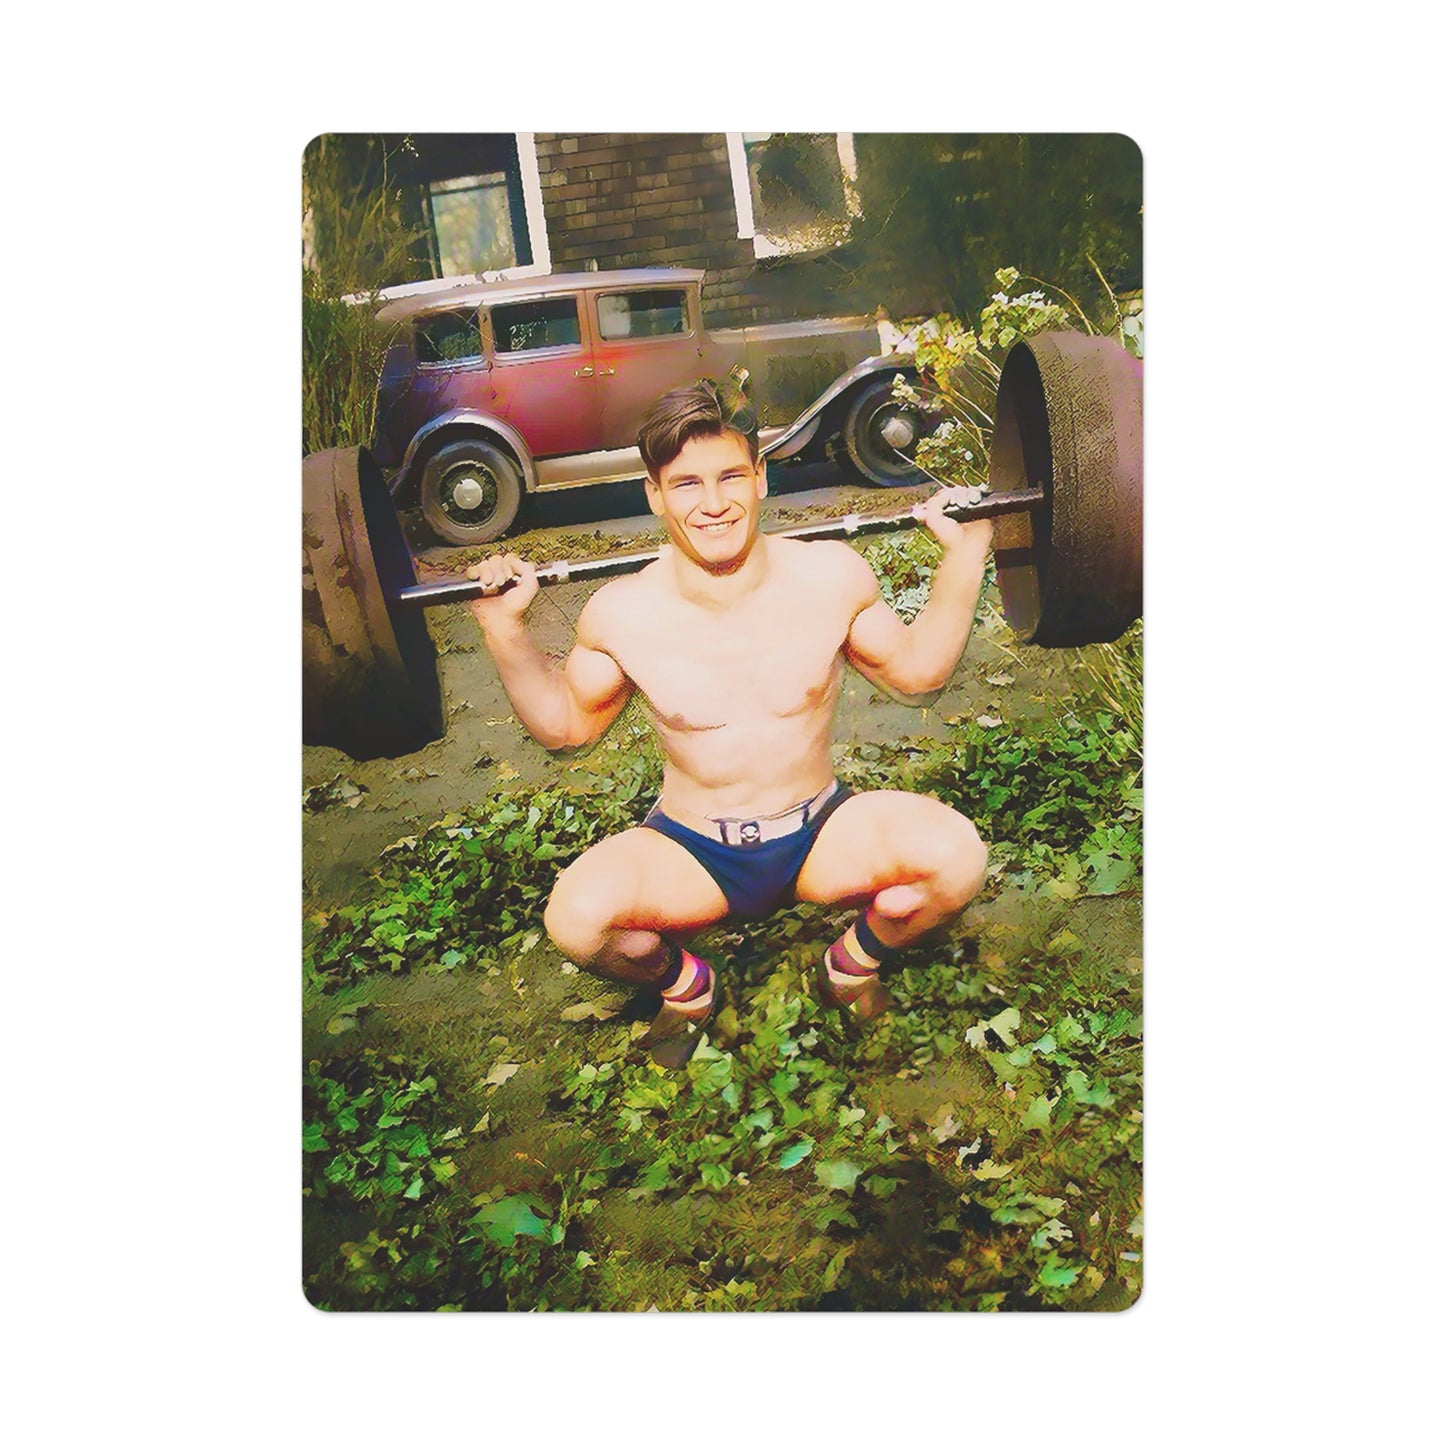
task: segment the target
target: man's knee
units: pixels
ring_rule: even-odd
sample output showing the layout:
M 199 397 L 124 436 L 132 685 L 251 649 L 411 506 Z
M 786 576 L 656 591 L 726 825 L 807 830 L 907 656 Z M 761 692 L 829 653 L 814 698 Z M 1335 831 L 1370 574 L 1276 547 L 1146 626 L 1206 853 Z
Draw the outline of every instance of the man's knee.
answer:
M 593 957 L 601 947 L 614 920 L 615 896 L 595 870 L 581 869 L 574 863 L 559 874 L 545 908 L 543 918 L 544 927 L 552 943 L 567 956 L 579 962 Z
M 931 840 L 932 885 L 939 902 L 952 911 L 961 910 L 977 893 L 985 880 L 987 864 L 987 848 L 971 821 L 961 814 L 949 809 L 947 820 L 935 831 Z

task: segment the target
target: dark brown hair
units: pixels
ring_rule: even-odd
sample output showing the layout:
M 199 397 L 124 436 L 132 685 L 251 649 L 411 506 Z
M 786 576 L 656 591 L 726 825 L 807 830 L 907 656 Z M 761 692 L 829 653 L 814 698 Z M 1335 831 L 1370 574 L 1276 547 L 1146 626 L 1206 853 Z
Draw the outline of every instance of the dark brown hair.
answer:
M 656 481 L 663 467 L 671 463 L 691 439 L 732 433 L 744 440 L 754 467 L 759 456 L 756 413 L 742 386 L 731 378 L 720 383 L 706 377 L 695 384 L 667 392 L 654 403 L 643 420 L 637 442 L 648 474 Z

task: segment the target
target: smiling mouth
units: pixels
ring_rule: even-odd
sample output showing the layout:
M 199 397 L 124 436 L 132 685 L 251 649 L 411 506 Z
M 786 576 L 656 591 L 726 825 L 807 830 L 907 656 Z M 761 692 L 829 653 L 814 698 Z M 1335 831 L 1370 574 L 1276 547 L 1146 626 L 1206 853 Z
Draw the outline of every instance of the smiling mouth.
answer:
M 736 518 L 726 522 L 707 524 L 694 524 L 694 529 L 707 534 L 719 534 L 731 528 L 736 523 Z

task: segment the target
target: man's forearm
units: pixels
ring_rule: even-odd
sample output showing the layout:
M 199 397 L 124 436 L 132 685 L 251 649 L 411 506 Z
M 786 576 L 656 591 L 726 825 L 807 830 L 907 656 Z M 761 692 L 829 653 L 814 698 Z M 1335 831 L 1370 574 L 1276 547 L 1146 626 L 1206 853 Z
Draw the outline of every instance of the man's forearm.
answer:
M 961 543 L 945 551 L 934 573 L 928 601 L 908 629 L 908 657 L 909 692 L 934 693 L 946 687 L 964 651 L 970 635 L 985 572 L 988 550 Z
M 522 619 L 502 619 L 481 625 L 483 637 L 518 719 L 533 737 L 546 748 L 555 750 L 574 744 L 575 710 L 560 662 L 539 651 Z

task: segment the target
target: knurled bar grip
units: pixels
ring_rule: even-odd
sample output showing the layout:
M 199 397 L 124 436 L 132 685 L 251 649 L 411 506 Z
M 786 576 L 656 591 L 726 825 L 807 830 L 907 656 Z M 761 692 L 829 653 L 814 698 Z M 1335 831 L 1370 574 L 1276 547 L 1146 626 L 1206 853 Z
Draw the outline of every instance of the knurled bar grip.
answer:
M 796 525 L 767 535 L 800 539 L 846 538 L 865 533 L 907 529 L 922 524 L 914 508 L 898 512 L 869 515 L 853 514 L 824 522 Z M 638 570 L 659 558 L 659 549 L 570 563 L 563 561 L 545 564 L 536 569 L 537 581 L 543 585 L 605 578 Z M 985 496 L 968 504 L 948 503 L 943 510 L 948 517 L 972 520 L 1032 510 L 1046 505 L 1046 492 L 1040 488 L 1025 488 Z M 472 579 L 414 585 L 400 590 L 393 600 L 409 607 L 426 607 L 470 600 L 506 591 L 517 582 L 513 577 L 495 593 L 485 594 L 480 582 Z

